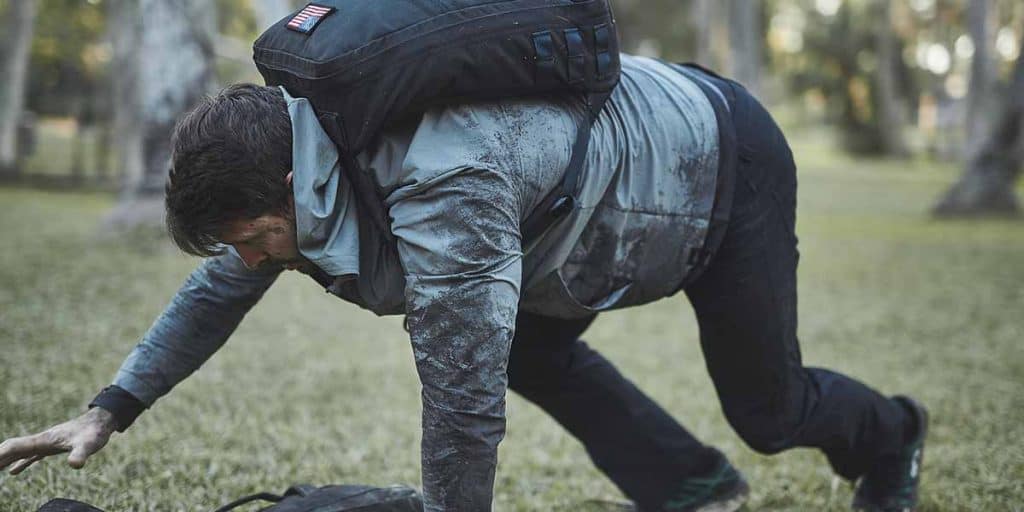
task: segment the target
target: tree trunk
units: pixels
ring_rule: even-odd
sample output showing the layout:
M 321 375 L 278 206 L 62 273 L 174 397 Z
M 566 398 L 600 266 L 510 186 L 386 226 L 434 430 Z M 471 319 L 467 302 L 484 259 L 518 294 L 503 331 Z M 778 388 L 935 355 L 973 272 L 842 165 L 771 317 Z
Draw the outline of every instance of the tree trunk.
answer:
M 128 79 L 120 86 L 130 95 L 135 115 L 123 117 L 121 129 L 136 123 L 138 136 L 129 136 L 122 161 L 126 162 L 122 198 L 116 209 L 108 216 L 107 223 L 115 227 L 131 227 L 162 223 L 163 190 L 170 163 L 170 137 L 177 118 L 207 92 L 212 81 L 214 58 L 212 39 L 216 24 L 208 3 L 198 0 L 121 0 L 145 15 L 136 15 L 130 25 L 138 27 L 138 51 L 128 51 L 124 56 L 137 71 L 135 81 Z
M 733 78 L 742 84 L 756 96 L 760 91 L 761 58 L 762 48 L 761 11 L 761 0 L 730 0 L 728 8 L 729 12 L 730 72 Z
M 83 108 L 82 104 L 86 101 L 84 97 L 77 97 L 71 101 L 72 116 L 74 119 L 74 127 L 71 135 L 70 154 L 70 170 L 71 184 L 75 186 L 81 186 L 85 180 L 85 145 L 84 138 L 85 138 L 83 118 Z
M 862 42 L 854 26 L 854 13 L 849 1 L 840 5 L 832 31 L 832 47 L 830 53 L 836 63 L 841 85 L 836 92 L 842 105 L 837 121 L 841 132 L 840 143 L 845 151 L 858 155 L 877 155 L 883 152 L 878 131 L 873 123 L 875 116 L 873 100 L 867 96 L 872 88 L 868 85 L 857 61 L 858 52 L 870 42 Z
M 0 173 L 10 173 L 15 175 L 18 171 L 19 161 L 17 134 L 24 108 L 26 83 L 28 72 L 29 54 L 37 9 L 37 1 L 10 1 L 8 5 L 4 45 L 0 52 L 0 63 L 3 74 L 0 80 Z
M 908 156 L 909 152 L 903 132 L 906 119 L 904 105 L 899 96 L 896 77 L 901 63 L 900 46 L 893 22 L 893 3 L 888 0 L 880 0 L 879 11 L 881 23 L 875 40 L 878 59 L 874 96 L 877 107 L 876 122 L 881 140 L 882 148 L 885 154 L 900 157 Z
M 710 68 L 714 68 L 715 64 L 713 61 L 713 23 L 716 4 L 716 0 L 693 0 L 691 6 L 691 12 L 690 12 L 695 39 L 694 50 L 695 61 L 701 65 Z
M 971 0 L 968 7 L 967 16 L 968 30 L 974 46 L 974 52 L 971 62 L 968 98 L 968 111 L 966 125 L 966 135 L 965 154 L 968 160 L 975 157 L 980 150 L 989 126 L 990 115 L 993 111 L 990 99 L 997 83 L 997 68 L 992 53 L 992 16 L 991 0 Z
M 112 136 L 117 158 L 115 165 L 116 179 L 120 182 L 123 194 L 126 196 L 143 173 L 142 144 L 142 120 L 138 90 L 139 58 L 139 42 L 141 34 L 141 21 L 138 11 L 138 0 L 113 0 L 108 3 L 108 12 L 110 32 L 109 36 L 113 52 L 111 68 L 118 71 L 110 73 L 113 117 Z
M 111 161 L 111 147 L 113 140 L 112 126 L 107 122 L 97 124 L 96 147 L 96 151 L 94 161 L 94 166 L 96 173 L 96 178 L 98 182 L 105 186 L 111 181 L 111 175 L 110 171 Z
M 1021 52 L 1015 64 L 1013 74 L 997 119 L 992 130 L 984 140 L 979 152 L 969 160 L 965 172 L 938 203 L 932 212 L 938 217 L 993 216 L 1010 216 L 1019 215 L 1020 209 L 1014 188 L 1024 162 L 1024 39 Z

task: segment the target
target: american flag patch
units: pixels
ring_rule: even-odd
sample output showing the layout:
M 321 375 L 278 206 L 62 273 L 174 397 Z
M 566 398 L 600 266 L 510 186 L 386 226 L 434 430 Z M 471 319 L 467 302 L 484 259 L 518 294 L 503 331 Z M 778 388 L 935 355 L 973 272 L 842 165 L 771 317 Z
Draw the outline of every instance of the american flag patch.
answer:
M 335 11 L 335 7 L 328 7 L 311 3 L 308 4 L 286 24 L 286 28 L 309 35 L 323 19 Z

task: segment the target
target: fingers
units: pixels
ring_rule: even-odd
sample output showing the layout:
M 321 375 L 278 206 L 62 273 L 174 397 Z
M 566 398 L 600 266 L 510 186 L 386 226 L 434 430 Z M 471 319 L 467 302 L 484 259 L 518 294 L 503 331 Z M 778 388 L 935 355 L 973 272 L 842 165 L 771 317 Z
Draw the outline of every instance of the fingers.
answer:
M 0 471 L 12 463 L 21 459 L 26 459 L 38 455 L 44 456 L 62 452 L 67 450 L 61 448 L 57 443 L 53 441 L 51 436 L 45 432 L 38 434 L 9 439 L 0 444 Z
M 33 464 L 46 457 L 42 455 L 36 455 L 29 458 L 23 459 L 19 461 L 10 469 L 9 473 L 12 475 L 18 475 Z
M 85 443 L 74 446 L 67 460 L 70 466 L 75 469 L 81 469 L 85 464 L 87 459 L 93 452 L 88 449 Z
M 67 461 L 72 468 L 79 469 L 85 466 L 87 458 L 102 448 L 108 441 L 110 433 L 99 425 L 77 419 L 50 428 L 42 433 L 9 439 L 0 443 L 0 471 L 15 462 L 10 471 L 14 476 L 47 456 L 70 451 Z
M 27 436 L 9 439 L 0 444 L 0 470 L 6 467 L 13 462 L 32 456 L 38 443 L 34 440 L 38 435 L 33 436 Z

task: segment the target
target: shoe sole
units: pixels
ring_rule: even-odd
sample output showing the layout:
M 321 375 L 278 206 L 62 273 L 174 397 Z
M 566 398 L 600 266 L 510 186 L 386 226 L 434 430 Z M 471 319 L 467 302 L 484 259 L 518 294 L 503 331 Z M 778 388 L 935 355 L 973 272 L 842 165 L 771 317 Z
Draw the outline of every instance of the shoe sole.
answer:
M 734 512 L 740 509 L 745 504 L 749 497 L 749 486 L 746 482 L 741 480 L 740 484 L 731 492 L 727 495 L 722 497 L 716 502 L 707 504 L 695 509 L 689 509 L 689 512 Z M 636 505 L 630 502 L 625 502 L 606 500 L 591 499 L 582 503 L 583 510 L 593 511 L 609 511 L 638 512 L 639 510 Z

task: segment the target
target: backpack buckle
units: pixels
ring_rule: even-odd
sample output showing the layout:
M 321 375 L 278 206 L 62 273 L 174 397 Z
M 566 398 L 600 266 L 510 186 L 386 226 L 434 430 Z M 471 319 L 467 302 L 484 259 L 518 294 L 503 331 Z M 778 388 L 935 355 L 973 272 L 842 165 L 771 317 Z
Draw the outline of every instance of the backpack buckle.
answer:
M 559 197 L 554 203 L 548 211 L 555 217 L 561 217 L 569 213 L 575 206 L 575 198 L 569 195 Z

